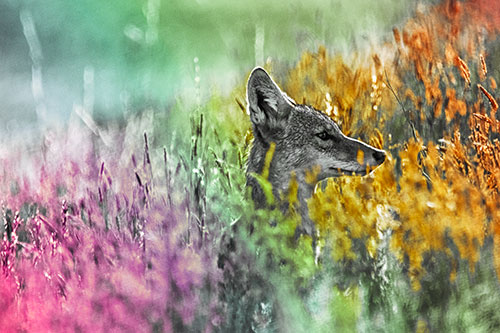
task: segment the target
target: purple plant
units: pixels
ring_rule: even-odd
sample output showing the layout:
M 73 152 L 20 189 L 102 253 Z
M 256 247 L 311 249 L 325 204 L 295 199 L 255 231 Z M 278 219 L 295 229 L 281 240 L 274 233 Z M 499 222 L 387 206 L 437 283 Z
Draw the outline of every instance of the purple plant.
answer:
M 209 331 L 218 319 L 216 297 L 202 297 L 204 293 L 214 292 L 218 276 L 215 260 L 209 249 L 193 246 L 193 240 L 187 240 L 188 228 L 188 201 L 181 190 L 174 188 L 164 176 L 163 168 L 160 173 L 152 166 L 155 162 L 145 134 L 145 148 L 127 147 L 119 134 L 113 135 L 116 145 L 114 150 L 107 149 L 81 127 L 53 137 L 50 143 L 42 152 L 19 158 L 8 156 L 2 166 L 0 181 L 2 188 L 3 237 L 0 246 L 1 273 L 0 278 L 0 327 L 5 331 L 124 331 L 137 332 L 186 330 Z M 141 154 L 145 157 L 140 164 L 137 159 Z M 77 136 L 78 144 L 74 145 Z

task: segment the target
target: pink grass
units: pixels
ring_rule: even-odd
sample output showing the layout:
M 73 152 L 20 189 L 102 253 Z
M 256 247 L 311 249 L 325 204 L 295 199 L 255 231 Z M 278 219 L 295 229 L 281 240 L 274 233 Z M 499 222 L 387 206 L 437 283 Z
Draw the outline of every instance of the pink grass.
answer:
M 0 178 L 4 237 L 0 245 L 1 272 L 0 278 L 0 326 L 5 331 L 76 331 L 147 332 L 153 330 L 168 331 L 193 325 L 195 318 L 205 318 L 197 321 L 198 329 L 208 329 L 215 304 L 200 304 L 200 291 L 204 284 L 213 284 L 217 278 L 214 261 L 209 255 L 186 244 L 186 204 L 181 200 L 175 205 L 168 205 L 167 192 L 175 190 L 167 187 L 165 178 L 155 177 L 150 147 L 124 147 L 121 134 L 115 133 L 117 151 L 108 150 L 83 128 L 76 127 L 63 134 L 53 135 L 50 144 L 31 154 L 1 156 Z M 144 163 L 137 163 L 135 156 L 144 156 Z

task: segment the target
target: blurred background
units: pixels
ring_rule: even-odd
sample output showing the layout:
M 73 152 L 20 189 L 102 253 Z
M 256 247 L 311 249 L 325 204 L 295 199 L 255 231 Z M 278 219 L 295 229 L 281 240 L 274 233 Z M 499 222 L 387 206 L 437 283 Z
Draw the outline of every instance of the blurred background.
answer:
M 75 110 L 83 110 L 99 122 L 114 119 L 126 119 L 127 115 L 149 108 L 164 109 L 167 113 L 179 99 L 186 103 L 200 103 L 214 91 L 224 94 L 241 82 L 253 66 L 272 59 L 286 66 L 294 64 L 304 50 L 315 51 L 322 43 L 332 52 L 342 53 L 383 38 L 392 38 L 391 28 L 410 15 L 409 0 L 390 0 L 368 1 L 363 0 L 253 1 L 213 0 L 145 0 L 141 1 L 95 0 L 66 1 L 62 0 L 31 1 L 0 0 L 0 137 L 14 137 L 36 132 L 41 127 L 64 124 Z

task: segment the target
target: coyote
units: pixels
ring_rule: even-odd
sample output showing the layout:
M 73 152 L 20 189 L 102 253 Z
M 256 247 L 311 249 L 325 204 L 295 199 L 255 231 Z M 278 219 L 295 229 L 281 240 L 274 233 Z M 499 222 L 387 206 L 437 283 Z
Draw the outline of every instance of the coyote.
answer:
M 290 181 L 294 178 L 298 185 L 297 194 L 298 210 L 302 219 L 302 224 L 298 231 L 315 237 L 315 227 L 309 217 L 306 200 L 312 196 L 316 184 L 321 180 L 346 174 L 364 175 L 383 163 L 386 155 L 384 151 L 344 135 L 334 121 L 325 114 L 309 106 L 297 104 L 280 89 L 263 68 L 257 66 L 249 76 L 247 87 L 247 108 L 252 124 L 254 139 L 248 160 L 247 173 L 247 186 L 251 187 L 252 198 L 257 208 L 266 207 L 266 196 L 255 176 L 263 173 L 267 151 L 272 147 L 274 151 L 268 170 L 268 181 L 271 185 L 274 198 L 278 198 L 281 209 L 286 211 L 289 204 L 287 200 Z M 311 175 L 315 175 L 315 181 L 311 181 Z

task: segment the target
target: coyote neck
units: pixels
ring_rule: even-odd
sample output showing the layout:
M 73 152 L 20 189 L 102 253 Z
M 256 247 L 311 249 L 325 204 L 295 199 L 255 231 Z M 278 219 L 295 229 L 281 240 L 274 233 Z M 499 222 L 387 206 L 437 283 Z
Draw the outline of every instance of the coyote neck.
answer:
M 297 211 L 301 216 L 303 232 L 310 235 L 314 233 L 314 225 L 309 216 L 307 201 L 313 194 L 315 184 L 310 184 L 305 181 L 305 172 L 295 172 L 292 176 L 292 173 L 280 172 L 281 168 L 278 164 L 279 159 L 279 150 L 277 150 L 272 157 L 271 163 L 269 165 L 267 181 L 271 184 L 275 204 L 285 213 L 291 209 Z M 262 175 L 265 167 L 266 154 L 270 146 L 255 140 L 249 155 L 247 173 L 247 186 L 251 187 L 252 198 L 255 204 L 256 208 L 270 208 L 267 203 L 265 194 L 257 179 L 251 175 L 256 174 Z M 297 185 L 297 190 L 296 197 L 290 193 L 291 184 L 295 181 Z M 295 202 L 294 207 L 290 207 L 290 199 Z

